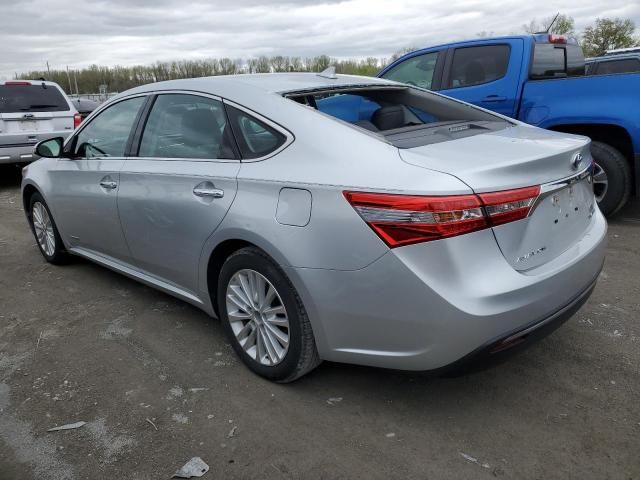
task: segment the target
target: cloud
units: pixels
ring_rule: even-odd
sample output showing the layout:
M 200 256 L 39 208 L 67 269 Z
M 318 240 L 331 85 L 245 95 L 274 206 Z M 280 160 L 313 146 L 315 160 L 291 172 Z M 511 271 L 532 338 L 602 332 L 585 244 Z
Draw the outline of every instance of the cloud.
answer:
M 640 26 L 640 3 L 626 0 L 586 0 L 579 2 L 564 0 L 543 0 L 527 3 L 516 0 L 489 2 L 482 0 L 458 0 L 450 2 L 415 0 L 327 0 L 319 2 L 311 0 L 236 0 L 232 2 L 199 0 L 101 0 L 92 2 L 75 0 L 0 0 L 3 23 L 0 40 L 3 50 L 0 56 L 0 78 L 11 78 L 14 73 L 46 68 L 46 61 L 54 68 L 81 68 L 92 64 L 121 65 L 146 64 L 161 60 L 219 57 L 244 58 L 275 54 L 305 56 L 324 54 L 339 57 L 387 57 L 400 48 L 408 46 L 425 46 L 473 37 L 482 30 L 496 35 L 520 33 L 522 25 L 535 18 L 548 17 L 558 11 L 573 16 L 579 31 L 599 17 L 629 17 Z

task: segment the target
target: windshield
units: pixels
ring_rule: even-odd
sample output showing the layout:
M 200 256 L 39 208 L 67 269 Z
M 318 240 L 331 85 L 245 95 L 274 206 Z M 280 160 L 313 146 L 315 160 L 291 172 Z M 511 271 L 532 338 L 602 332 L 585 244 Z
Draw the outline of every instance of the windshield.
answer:
M 68 103 L 58 88 L 50 85 L 44 86 L 40 84 L 34 85 L 24 85 L 17 84 L 13 85 L 0 85 L 0 113 L 37 112 L 44 111 L 48 112 L 55 111 L 66 111 L 70 110 Z
M 322 91 L 300 92 L 292 93 L 286 96 L 293 100 L 381 137 L 386 141 L 400 148 L 409 148 L 487 132 L 493 130 L 507 128 L 511 123 L 488 112 L 483 111 L 472 106 L 419 89 L 408 87 L 385 87 L 357 88 L 353 87 Z

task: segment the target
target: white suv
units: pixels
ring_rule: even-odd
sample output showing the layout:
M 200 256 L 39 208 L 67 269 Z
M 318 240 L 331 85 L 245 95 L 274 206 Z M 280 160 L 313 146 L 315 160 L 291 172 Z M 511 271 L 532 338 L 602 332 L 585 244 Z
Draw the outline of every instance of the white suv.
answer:
M 0 81 L 0 164 L 29 162 L 38 158 L 33 155 L 33 148 L 38 141 L 56 136 L 67 137 L 80 123 L 82 119 L 62 89 L 56 83 L 39 80 L 13 80 L 11 81 Z

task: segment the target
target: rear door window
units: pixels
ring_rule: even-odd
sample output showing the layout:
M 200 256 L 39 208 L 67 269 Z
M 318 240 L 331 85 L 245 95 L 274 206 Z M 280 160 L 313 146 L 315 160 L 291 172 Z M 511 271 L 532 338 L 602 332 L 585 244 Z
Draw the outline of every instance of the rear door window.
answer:
M 382 78 L 408 84 L 422 88 L 431 89 L 435 70 L 439 52 L 433 52 L 422 55 L 412 57 L 397 65 L 382 75 Z
M 138 156 L 143 157 L 204 159 L 235 159 L 234 151 L 232 147 L 232 135 L 228 127 L 226 115 L 221 101 L 201 96 L 186 94 L 161 94 L 156 99 L 147 120 L 142 137 Z
M 273 152 L 282 146 L 286 140 L 286 136 L 280 132 L 258 119 L 241 110 L 227 104 L 227 111 L 231 120 L 235 137 L 243 159 L 253 159 L 265 156 Z
M 585 63 L 582 49 L 577 45 L 560 45 L 540 43 L 535 44 L 533 62 L 531 67 L 530 78 L 535 79 L 571 76 L 580 76 L 585 75 Z
M 114 104 L 98 114 L 79 133 L 73 140 L 73 152 L 75 157 L 88 158 L 123 157 L 130 134 L 140 108 L 147 97 L 135 97 Z
M 27 85 L 17 82 L 13 84 L 0 85 L 0 113 L 41 112 L 69 111 L 70 107 L 66 99 L 60 90 L 54 86 L 38 84 L 32 85 Z
M 491 82 L 499 79 L 505 76 L 508 68 L 510 49 L 510 45 L 487 45 L 483 46 L 459 48 L 454 51 L 449 82 L 449 88 L 454 88 L 478 85 Z
M 633 58 L 628 58 L 626 59 L 622 59 L 603 61 L 598 64 L 597 69 L 597 74 L 610 74 L 625 73 L 640 72 L 640 60 Z

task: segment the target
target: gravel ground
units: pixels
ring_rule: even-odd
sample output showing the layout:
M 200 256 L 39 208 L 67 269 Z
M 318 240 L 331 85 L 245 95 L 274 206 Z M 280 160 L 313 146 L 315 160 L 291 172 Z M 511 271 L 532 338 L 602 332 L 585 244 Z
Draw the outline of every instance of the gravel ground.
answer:
M 597 288 L 583 309 L 552 335 L 503 365 L 458 379 L 432 379 L 417 375 L 327 363 L 292 385 L 275 385 L 253 375 L 238 361 L 223 335 L 219 323 L 187 304 L 80 259 L 67 267 L 48 266 L 40 255 L 24 219 L 19 192 L 19 173 L 10 167 L 0 169 L 0 479 L 165 479 L 192 457 L 201 456 L 212 468 L 203 478 L 363 478 L 478 479 L 495 477 L 545 479 L 640 479 L 640 245 L 640 202 L 636 202 L 610 222 L 608 258 Z M 79 429 L 47 433 L 49 428 L 79 421 L 88 422 Z

